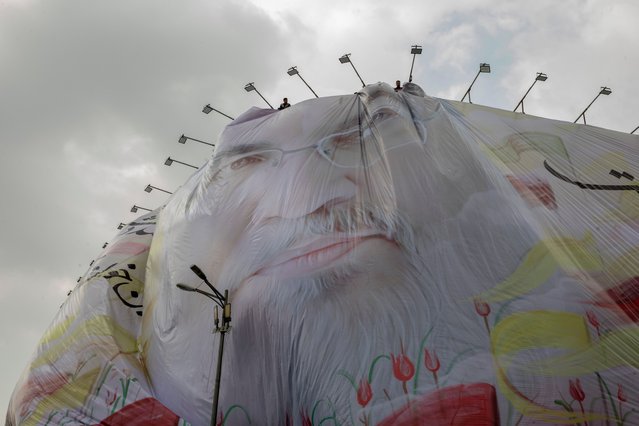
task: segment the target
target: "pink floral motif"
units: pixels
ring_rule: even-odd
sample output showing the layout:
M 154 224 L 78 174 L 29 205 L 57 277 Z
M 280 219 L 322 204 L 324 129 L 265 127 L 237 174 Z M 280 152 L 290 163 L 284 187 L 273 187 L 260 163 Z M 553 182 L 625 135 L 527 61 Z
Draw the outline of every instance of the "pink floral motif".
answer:
M 432 373 L 434 381 L 437 387 L 439 387 L 438 378 L 437 373 L 441 366 L 440 361 L 434 350 L 432 356 L 429 350 L 425 348 L 424 351 L 424 364 L 427 369 Z
M 585 392 L 584 392 L 579 379 L 575 379 L 575 381 L 569 380 L 569 390 L 570 394 L 579 404 L 582 415 L 586 416 L 585 415 L 583 404 L 585 397 Z M 585 426 L 588 426 L 588 422 L 584 421 Z
M 618 384 L 617 395 L 618 400 L 622 402 L 627 402 L 627 399 L 623 390 L 623 388 L 621 384 Z
M 583 402 L 585 398 L 585 394 L 581 386 L 580 381 L 579 379 L 575 379 L 575 381 L 569 380 L 569 387 L 570 395 L 576 400 L 580 402 Z
M 360 406 L 365 407 L 369 403 L 372 398 L 373 393 L 372 392 L 371 386 L 367 379 L 363 378 L 359 381 L 359 386 L 357 390 L 357 400 Z
M 595 313 L 591 311 L 587 311 L 586 314 L 588 321 L 596 330 L 598 336 L 600 337 L 600 324 L 598 319 Z
M 408 395 L 407 384 L 406 386 L 407 381 L 411 380 L 414 375 L 415 371 L 414 365 L 405 353 L 402 345 L 401 352 L 396 356 L 393 354 L 390 355 L 393 369 L 393 374 L 398 380 L 402 382 L 403 386 L 404 393 Z
M 481 300 L 481 299 L 476 298 L 474 301 L 475 311 L 476 309 L 477 314 L 483 317 L 487 317 L 490 314 L 491 310 L 489 305 Z

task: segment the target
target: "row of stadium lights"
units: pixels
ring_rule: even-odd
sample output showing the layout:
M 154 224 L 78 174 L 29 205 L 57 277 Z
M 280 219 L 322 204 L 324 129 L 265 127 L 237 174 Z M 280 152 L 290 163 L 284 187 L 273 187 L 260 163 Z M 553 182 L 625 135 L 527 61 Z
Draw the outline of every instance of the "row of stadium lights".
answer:
M 491 72 L 490 64 L 486 63 L 480 63 L 478 71 L 467 90 L 461 98 L 461 103 L 468 97 L 468 102 L 472 104 L 471 95 L 472 88 L 480 74 Z M 521 113 L 525 114 L 524 105 L 524 101 L 526 97 L 538 81 L 544 82 L 549 78 L 545 73 L 537 72 L 536 78 L 512 111 L 516 112 L 521 105 Z M 586 113 L 588 110 L 601 95 L 610 95 L 613 91 L 608 87 L 602 86 L 595 97 L 573 122 L 575 123 L 581 118 L 586 125 Z M 351 65 L 353 70 L 364 88 L 365 84 L 362 78 L 351 59 L 351 54 L 347 53 L 338 58 L 339 62 L 343 64 L 347 63 Z M 412 83 L 414 65 L 416 56 L 422 53 L 422 46 L 418 45 L 412 45 L 410 53 L 413 56 L 408 81 Z M 287 71 L 288 76 L 293 76 L 297 75 L 317 99 L 318 95 L 302 76 L 296 66 L 292 66 Z M 263 95 L 259 92 L 253 81 L 244 85 L 244 90 L 248 92 L 256 92 L 272 110 L 274 108 Z M 233 117 L 207 104 L 203 107 L 202 112 L 208 114 L 213 111 L 233 121 Z M 214 144 L 183 135 L 178 139 L 179 143 L 185 144 L 188 139 L 199 143 L 214 147 Z M 194 169 L 199 167 L 168 157 L 165 161 L 164 165 L 171 166 L 174 162 Z M 149 193 L 154 189 L 168 194 L 172 194 L 171 192 L 149 184 L 144 190 Z M 135 204 L 130 211 L 135 214 L 140 210 L 151 212 L 152 210 Z M 122 229 L 127 225 L 121 222 L 116 229 Z M 634 134 L 639 129 L 638 125 L 630 134 Z M 106 248 L 107 242 L 102 247 Z
M 481 73 L 491 73 L 490 63 L 480 63 L 478 72 L 461 99 L 462 103 L 468 96 L 468 102 L 472 104 L 471 97 L 471 90 L 475 82 Z M 546 81 L 548 78 L 547 74 L 538 71 L 535 79 L 516 106 L 512 112 L 516 112 L 521 105 L 521 112 L 525 115 L 524 104 L 524 100 L 535 84 L 539 81 Z M 580 114 L 574 121 L 575 124 L 582 117 L 584 124 L 587 124 L 585 114 L 592 104 L 597 100 L 600 95 L 609 95 L 613 92 L 609 87 L 603 86 L 593 100 Z M 362 88 L 366 86 L 350 57 L 351 53 L 347 53 L 338 58 L 339 62 L 343 64 L 349 63 L 362 84 Z M 412 83 L 412 73 L 414 68 L 415 56 L 422 53 L 422 46 L 418 45 L 413 45 L 410 52 L 413 56 L 408 81 Z M 300 74 L 296 66 L 293 66 L 286 71 L 289 76 L 297 75 L 313 94 L 317 98 L 317 94 Z M 255 91 L 272 110 L 274 108 L 259 91 L 255 86 L 254 82 L 250 82 L 245 85 L 244 89 L 248 92 Z M 209 103 L 203 108 L 203 112 L 207 114 L 214 111 L 232 120 L 234 118 L 214 108 Z M 630 134 L 634 134 L 639 129 L 638 125 Z
M 213 292 L 204 291 L 184 284 L 177 284 L 178 288 L 183 291 L 200 293 L 213 301 L 216 305 L 214 319 L 215 328 L 214 332 L 220 332 L 220 339 L 218 345 L 218 353 L 216 373 L 216 379 L 212 406 L 211 425 L 215 425 L 217 418 L 221 371 L 224 346 L 224 335 L 230 330 L 231 314 L 231 305 L 227 289 L 223 295 L 209 282 L 204 274 L 196 265 L 192 265 L 191 269 Z M 482 62 L 477 73 L 461 100 L 463 102 L 467 96 L 471 104 L 471 89 L 481 73 L 490 73 L 490 65 Z M 545 73 L 538 72 L 535 79 L 513 111 L 516 112 L 520 105 L 524 115 L 524 99 L 538 81 L 546 81 L 548 77 Z M 585 113 L 600 95 L 608 95 L 612 93 L 611 89 L 607 87 L 602 88 L 593 100 L 574 121 L 576 123 L 581 117 L 586 125 Z M 423 53 L 420 45 L 413 45 L 410 50 L 413 57 L 408 81 L 412 83 L 412 73 L 416 55 Z M 350 58 L 350 54 L 345 54 L 339 58 L 340 63 L 350 63 L 354 71 L 364 87 L 365 84 Z M 289 76 L 298 75 L 317 99 L 317 94 L 303 78 L 295 66 L 287 70 Z M 184 144 L 189 140 L 214 147 L 214 144 L 186 136 L 182 134 L 177 142 Z M 244 89 L 248 92 L 254 91 L 273 109 L 272 105 L 266 100 L 252 82 L 245 85 Z M 207 104 L 202 111 L 206 114 L 214 111 L 234 121 L 234 118 Z M 198 169 L 196 166 L 173 159 L 169 156 L 164 164 L 170 167 L 174 162 L 191 168 Z M 149 193 L 154 189 L 168 194 L 172 192 L 148 184 L 144 190 Z M 139 210 L 153 211 L 135 204 L 130 211 L 135 213 Z M 220 326 L 217 308 L 222 307 L 222 326 Z M 127 225 L 120 223 L 116 229 L 122 229 Z M 639 126 L 631 132 L 631 134 L 638 130 Z M 107 247 L 108 243 L 104 243 L 103 249 Z

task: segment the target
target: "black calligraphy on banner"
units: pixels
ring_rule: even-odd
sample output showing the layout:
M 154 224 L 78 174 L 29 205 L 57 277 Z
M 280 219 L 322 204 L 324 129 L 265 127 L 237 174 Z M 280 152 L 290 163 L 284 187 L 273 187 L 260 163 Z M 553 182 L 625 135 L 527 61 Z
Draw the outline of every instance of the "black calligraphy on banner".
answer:
M 559 179 L 574 185 L 580 188 L 590 190 L 617 191 L 635 191 L 639 194 L 639 184 L 621 185 L 586 183 L 570 179 L 569 177 L 560 173 L 548 164 L 547 160 L 544 160 L 544 166 L 548 172 L 549 172 L 554 176 Z M 609 173 L 618 178 L 624 177 L 632 181 L 634 177 L 628 173 L 624 172 L 619 172 L 613 169 Z
M 115 270 L 110 270 L 102 275 L 108 282 L 120 301 L 127 307 L 134 310 L 138 316 L 142 316 L 143 312 L 142 295 L 143 297 L 143 284 L 138 280 L 133 278 L 129 272 L 129 270 L 136 270 L 136 265 L 132 263 L 127 265 L 127 269 L 122 268 Z

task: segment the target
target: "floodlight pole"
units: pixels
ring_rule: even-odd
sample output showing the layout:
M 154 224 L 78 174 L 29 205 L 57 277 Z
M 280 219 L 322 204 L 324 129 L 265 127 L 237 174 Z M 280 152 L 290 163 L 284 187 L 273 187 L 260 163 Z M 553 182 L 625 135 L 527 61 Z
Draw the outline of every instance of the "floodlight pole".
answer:
M 268 104 L 271 109 L 274 109 L 272 105 L 265 99 L 256 87 L 255 87 L 253 82 L 249 82 L 251 83 L 247 83 L 244 88 L 247 92 L 254 91 Z
M 411 46 L 411 52 L 413 56 L 411 67 L 409 75 L 409 82 L 412 82 L 412 74 L 414 66 L 415 58 L 417 54 L 421 54 L 422 50 L 422 47 L 418 45 L 415 45 Z
M 148 184 L 145 188 L 145 192 L 151 193 L 150 192 L 154 189 L 172 195 L 172 192 L 162 189 L 152 185 Z
M 579 119 L 579 118 L 583 117 L 584 124 L 587 124 L 585 114 L 592 104 L 597 100 L 600 95 L 605 94 L 603 95 L 608 95 L 612 92 L 610 88 L 603 86 L 600 91 L 593 100 L 584 110 L 574 121 L 575 124 Z
M 294 66 L 290 68 L 289 69 L 287 72 L 290 76 L 297 75 L 304 83 L 314 95 L 317 99 L 318 97 L 318 96 L 315 92 L 310 86 L 303 78 L 297 69 L 297 68 L 298 67 Z
M 211 293 L 183 284 L 176 285 L 180 290 L 199 293 L 212 300 L 217 306 L 214 307 L 214 324 L 215 326 L 214 333 L 219 332 L 220 336 L 214 393 L 212 408 L 211 426 L 216 426 L 221 378 L 222 361 L 223 357 L 225 334 L 231 330 L 231 306 L 228 289 L 225 290 L 223 295 L 210 283 L 203 272 L 196 265 L 192 265 L 191 270 L 200 278 L 201 278 L 212 291 Z M 218 306 L 222 308 L 222 323 L 220 327 L 218 314 Z
M 350 63 L 357 76 L 361 82 L 362 83 L 362 87 L 365 87 L 365 84 L 363 80 L 356 69 L 353 63 L 350 59 L 350 53 L 342 55 L 343 56 L 339 58 L 340 63 Z
M 202 112 L 206 113 L 204 114 L 208 114 L 212 111 L 214 111 L 230 119 L 230 120 L 234 120 L 234 117 L 231 116 L 224 113 L 214 108 L 210 106 L 212 105 L 208 104 L 204 106 Z
M 199 168 L 195 166 L 187 163 L 176 160 L 170 157 L 168 157 L 164 164 L 168 166 L 169 166 L 174 162 L 180 164 L 196 169 L 198 169 Z
M 531 90 L 538 80 L 539 81 L 546 81 L 547 79 L 547 74 L 537 72 L 537 76 L 532 84 L 512 112 L 516 112 L 520 104 L 522 109 L 522 114 L 525 114 L 524 107 L 524 100 L 525 98 Z
M 178 140 L 179 143 L 184 144 L 185 144 L 187 140 L 190 140 L 214 147 L 215 147 L 215 144 L 214 144 L 197 139 L 191 137 L 185 136 L 183 133 Z
M 635 131 L 639 130 L 639 126 L 638 126 L 631 132 L 630 133 L 630 134 L 634 134 L 635 132 Z
M 462 103 L 466 97 L 467 95 L 468 97 L 468 102 L 472 104 L 471 97 L 470 93 L 473 86 L 478 77 L 481 73 L 490 73 L 490 65 L 486 63 L 480 63 L 478 72 L 467 90 L 461 100 Z
M 144 210 L 150 212 L 152 212 L 152 210 L 150 209 L 135 205 L 129 210 L 133 213 L 137 213 L 138 210 Z

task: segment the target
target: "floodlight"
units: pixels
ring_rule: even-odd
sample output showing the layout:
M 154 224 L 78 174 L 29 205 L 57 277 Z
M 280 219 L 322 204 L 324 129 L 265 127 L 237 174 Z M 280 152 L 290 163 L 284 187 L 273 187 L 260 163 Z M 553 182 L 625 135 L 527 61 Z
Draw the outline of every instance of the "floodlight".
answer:
M 412 74 L 414 66 L 415 58 L 417 54 L 421 54 L 422 52 L 422 47 L 418 45 L 415 45 L 411 46 L 411 53 L 413 56 L 411 67 L 409 75 L 409 82 L 412 82 Z
M 349 56 L 351 55 L 350 53 L 342 55 L 339 59 L 340 63 L 342 63 L 342 64 L 350 62 L 350 60 Z
M 148 193 L 149 193 L 154 189 L 158 190 L 159 191 L 164 192 L 168 194 L 172 194 L 172 192 L 162 189 L 152 185 L 148 184 L 145 188 L 144 191 Z
M 579 119 L 579 118 L 583 117 L 584 124 L 588 124 L 586 122 L 586 118 L 585 114 L 592 104 L 597 100 L 600 95 L 609 95 L 613 92 L 612 91 L 609 87 L 603 86 L 602 86 L 600 91 L 593 100 L 584 110 L 574 121 L 575 124 Z
M 461 100 L 463 102 L 466 97 L 467 95 L 468 97 L 469 103 L 472 103 L 470 93 L 472 88 L 480 73 L 491 73 L 490 64 L 486 63 L 480 63 L 479 66 L 479 70 L 476 75 L 469 87 L 465 93 Z
M 531 85 L 522 98 L 516 106 L 513 112 L 517 111 L 518 107 L 521 105 L 523 115 L 524 113 L 525 115 L 524 106 L 524 100 L 537 81 L 546 81 L 548 77 L 545 73 L 537 72 L 535 79 Z
M 187 140 L 191 140 L 214 147 L 215 145 L 211 143 L 207 142 L 197 139 L 190 137 L 188 137 L 183 134 L 182 134 L 178 141 L 179 143 L 184 144 L 185 144 Z
M 253 82 L 249 82 L 251 83 L 247 83 L 244 88 L 247 92 L 256 91 L 257 94 L 268 104 L 271 109 L 274 109 L 272 105 L 265 99 L 256 87 L 255 87 Z
M 318 96 L 308 83 L 307 83 L 298 71 L 296 66 L 292 66 L 294 67 L 289 68 L 287 72 L 288 75 L 291 76 L 297 75 L 304 83 L 314 95 L 317 99 Z

